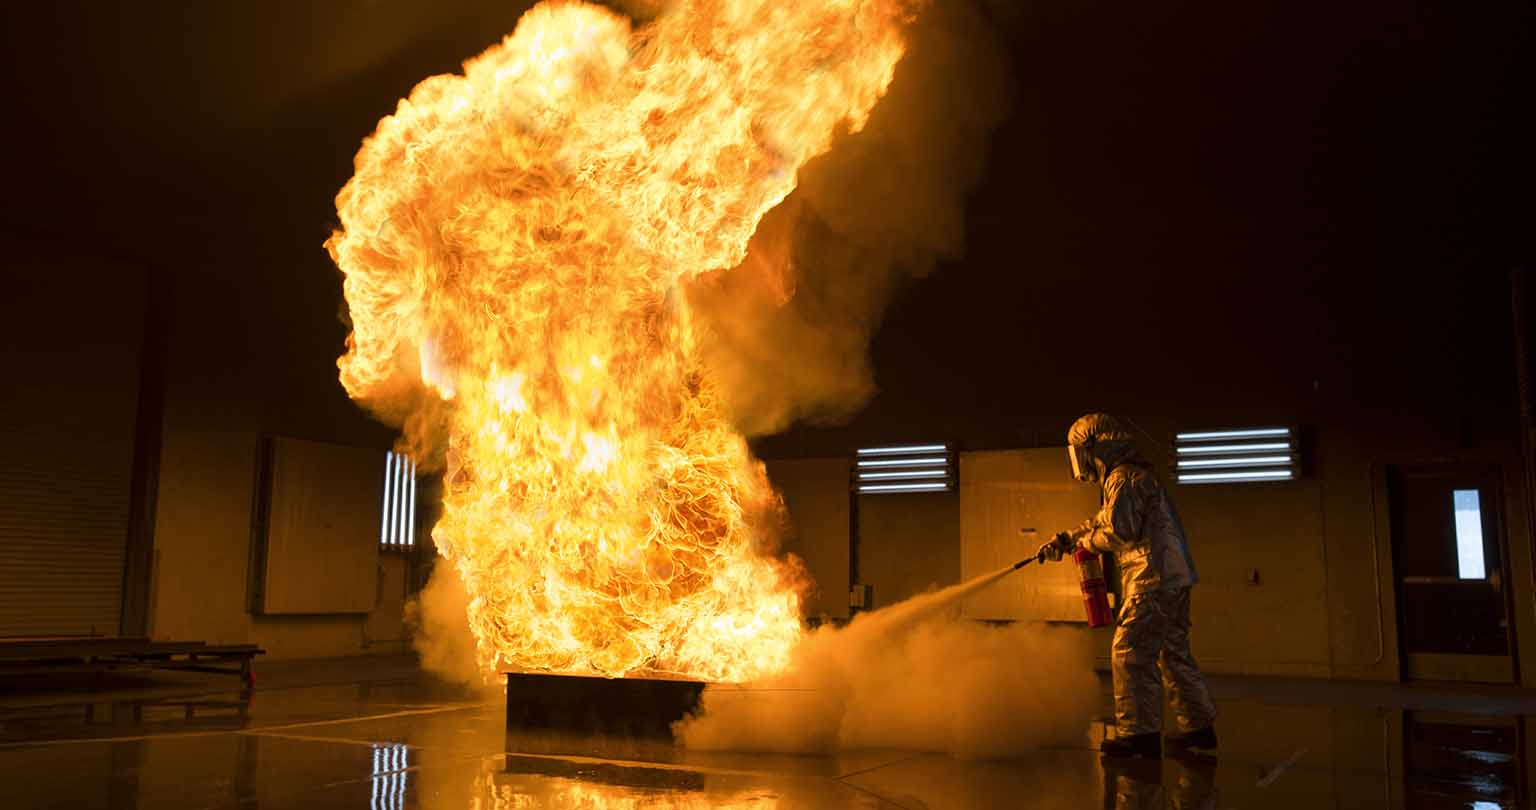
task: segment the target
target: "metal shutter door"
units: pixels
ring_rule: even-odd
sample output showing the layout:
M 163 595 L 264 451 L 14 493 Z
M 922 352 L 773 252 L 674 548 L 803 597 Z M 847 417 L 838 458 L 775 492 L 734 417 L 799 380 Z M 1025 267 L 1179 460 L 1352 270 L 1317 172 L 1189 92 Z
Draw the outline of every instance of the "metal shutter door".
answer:
M 117 634 L 120 620 L 124 557 L 128 528 L 139 367 L 146 303 L 143 270 L 113 266 L 105 259 L 72 253 L 67 246 L 0 233 L 0 248 L 7 254 L 7 299 L 0 307 L 0 358 L 7 379 L 0 391 L 0 636 Z

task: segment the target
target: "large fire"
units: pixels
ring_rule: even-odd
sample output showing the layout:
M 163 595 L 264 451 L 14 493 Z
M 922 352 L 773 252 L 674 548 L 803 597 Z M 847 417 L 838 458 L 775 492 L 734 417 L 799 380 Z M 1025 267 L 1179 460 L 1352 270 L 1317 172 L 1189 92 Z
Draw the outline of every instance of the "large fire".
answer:
M 703 274 L 737 266 L 762 216 L 792 192 L 799 166 L 828 149 L 837 129 L 858 130 L 892 78 L 913 0 L 684 0 L 641 28 L 602 7 L 551 1 L 531 9 L 507 39 L 465 64 L 465 73 L 423 80 L 360 148 L 353 177 L 336 197 L 341 227 L 326 244 L 342 273 L 354 331 L 338 366 L 348 394 L 400 419 L 414 445 L 446 446 L 445 510 L 432 538 L 464 579 L 482 668 L 621 675 L 664 671 L 708 680 L 743 681 L 782 669 L 801 632 L 796 568 L 773 558 L 769 519 L 777 499 L 727 414 L 697 348 L 710 338 L 691 314 L 682 286 Z

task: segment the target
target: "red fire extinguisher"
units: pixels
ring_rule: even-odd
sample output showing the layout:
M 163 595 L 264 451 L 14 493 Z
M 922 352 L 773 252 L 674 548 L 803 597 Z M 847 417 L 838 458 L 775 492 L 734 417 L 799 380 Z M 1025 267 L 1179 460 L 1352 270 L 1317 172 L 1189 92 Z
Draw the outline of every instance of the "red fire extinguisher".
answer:
M 1078 546 L 1073 555 L 1073 560 L 1077 564 L 1087 620 L 1090 628 L 1097 628 L 1110 625 L 1113 621 L 1113 616 L 1109 605 L 1103 563 L 1099 553 Z

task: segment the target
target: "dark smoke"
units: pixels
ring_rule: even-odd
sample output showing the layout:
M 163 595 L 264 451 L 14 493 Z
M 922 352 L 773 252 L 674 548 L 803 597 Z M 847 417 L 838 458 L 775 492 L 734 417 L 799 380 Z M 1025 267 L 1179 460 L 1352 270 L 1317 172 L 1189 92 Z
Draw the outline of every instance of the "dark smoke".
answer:
M 1006 116 L 1011 98 L 1005 55 L 980 10 L 967 2 L 939 2 L 924 10 L 910 29 L 909 48 L 888 91 L 862 131 L 839 137 L 830 152 L 802 168 L 798 190 L 762 221 L 743 265 L 705 279 L 690 289 L 690 300 L 714 335 L 703 348 L 740 429 L 750 436 L 775 432 L 798 420 L 827 424 L 848 418 L 866 402 L 876 389 L 866 351 L 889 300 L 903 285 L 930 272 L 938 261 L 964 253 L 964 198 L 982 176 L 991 133 Z

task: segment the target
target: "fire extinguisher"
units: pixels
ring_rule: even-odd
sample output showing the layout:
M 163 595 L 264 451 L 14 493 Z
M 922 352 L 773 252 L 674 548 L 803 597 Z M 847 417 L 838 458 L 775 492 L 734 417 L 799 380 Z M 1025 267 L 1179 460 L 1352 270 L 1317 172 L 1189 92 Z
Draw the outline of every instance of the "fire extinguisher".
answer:
M 1114 620 L 1107 597 L 1107 586 L 1101 554 L 1078 546 L 1074 552 L 1073 559 L 1078 568 L 1087 622 L 1090 628 L 1097 628 L 1110 625 Z

